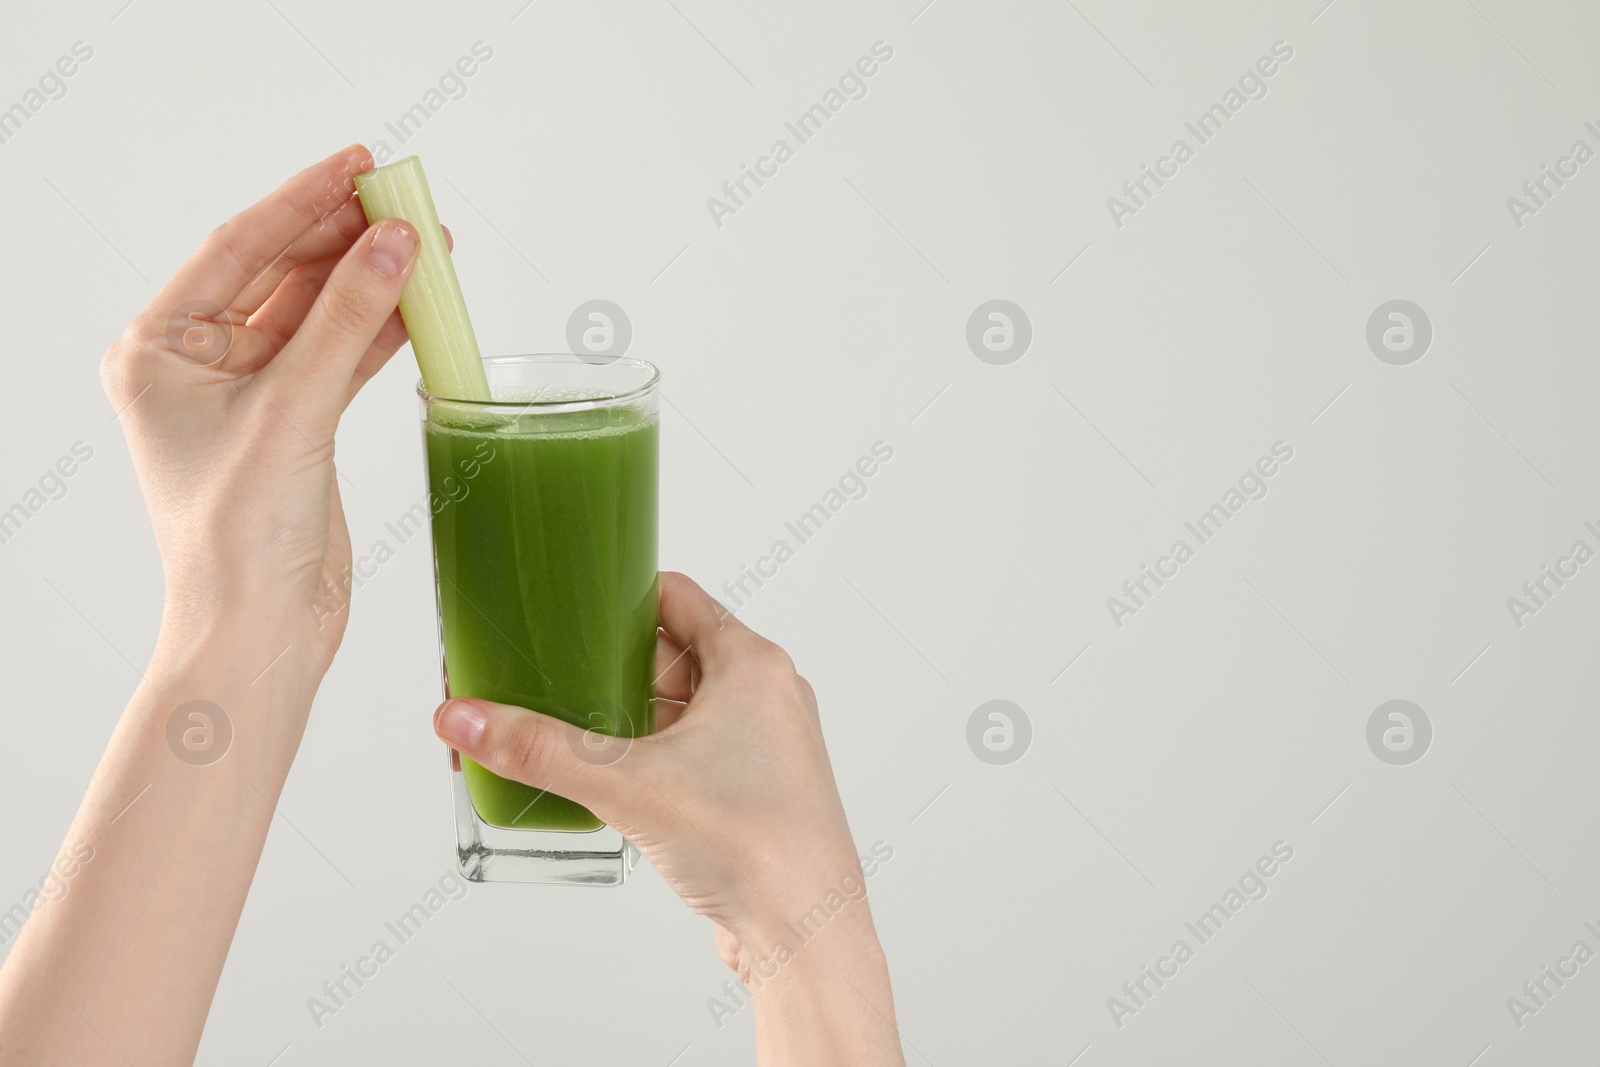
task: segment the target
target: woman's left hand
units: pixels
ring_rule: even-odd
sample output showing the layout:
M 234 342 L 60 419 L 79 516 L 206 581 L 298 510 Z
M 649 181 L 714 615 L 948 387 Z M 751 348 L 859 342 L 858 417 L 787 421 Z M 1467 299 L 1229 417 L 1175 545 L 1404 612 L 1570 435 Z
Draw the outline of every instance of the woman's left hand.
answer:
M 167 592 L 162 644 L 184 644 L 245 616 L 265 617 L 300 648 L 300 667 L 319 680 L 343 636 L 349 585 L 350 547 L 334 460 L 334 431 L 349 401 L 407 338 L 395 305 L 414 262 L 419 240 L 410 226 L 392 218 L 368 227 L 352 179 L 374 165 L 366 149 L 354 145 L 295 176 L 269 196 L 216 229 L 107 352 L 101 372 L 105 390 L 120 414 L 165 568 Z
M 417 234 L 396 219 L 367 226 L 352 177 L 373 165 L 367 150 L 354 146 L 303 172 L 213 232 L 104 356 L 102 380 L 126 434 L 164 565 L 167 597 L 155 652 L 94 776 L 53 871 L 71 871 L 71 891 L 32 914 L 0 971 L 0 1059 L 33 1064 L 191 1063 L 229 945 L 318 686 L 343 636 L 350 546 L 332 457 L 336 426 L 351 398 L 407 338 L 395 307 L 417 253 Z

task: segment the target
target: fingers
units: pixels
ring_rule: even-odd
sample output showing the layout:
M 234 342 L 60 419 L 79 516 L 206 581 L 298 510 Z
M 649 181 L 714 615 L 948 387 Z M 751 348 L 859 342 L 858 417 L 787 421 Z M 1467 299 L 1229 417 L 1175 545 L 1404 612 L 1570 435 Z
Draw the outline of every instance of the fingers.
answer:
M 307 230 L 354 195 L 353 177 L 373 167 L 372 156 L 363 146 L 353 145 L 296 175 L 263 200 L 230 219 L 210 235 L 197 252 L 179 269 L 152 305 L 166 309 L 189 301 L 206 300 L 220 307 L 230 307 L 246 288 Z
M 519 708 L 476 699 L 455 698 L 444 703 L 435 714 L 435 733 L 456 751 L 471 758 L 499 776 L 560 794 L 600 813 L 611 808 L 626 791 L 625 781 L 614 768 L 630 748 L 630 738 L 611 738 L 585 731 L 564 721 Z
M 237 374 L 255 373 L 288 341 L 299 327 L 342 257 L 342 253 L 325 256 L 297 267 L 284 278 L 278 288 L 248 321 L 249 331 L 236 338 L 233 348 L 228 354 L 227 369 Z M 353 372 L 346 398 L 347 404 L 409 338 L 397 310 L 385 323 Z M 453 236 L 448 227 L 442 227 L 447 247 L 453 250 Z
M 263 387 L 282 396 L 289 406 L 318 407 L 335 414 L 345 405 L 352 374 L 393 313 L 418 251 L 417 233 L 406 223 L 387 218 L 372 226 L 337 264 L 295 334 L 259 375 Z
M 290 340 L 309 312 L 333 271 L 348 250 L 348 246 L 339 252 L 321 257 L 298 267 L 287 275 L 246 324 L 257 336 L 255 346 L 259 351 L 242 351 L 237 340 L 234 350 L 229 353 L 228 369 L 240 374 L 251 373 L 259 369 Z
M 660 608 L 661 626 L 679 646 L 691 652 L 709 670 L 713 662 L 734 645 L 753 636 L 749 629 L 687 576 L 676 572 L 662 572 L 660 576 Z
M 368 224 L 360 202 L 352 197 L 316 221 L 256 274 L 233 300 L 228 311 L 235 316 L 246 317 L 255 313 L 273 294 L 283 280 L 298 268 L 326 257 L 341 255 L 366 229 Z
M 358 363 L 352 374 L 345 399 L 345 406 L 349 404 L 370 379 L 380 371 L 409 338 L 403 321 L 397 308 L 391 315 Z
M 301 264 L 284 276 L 277 288 L 248 319 L 247 325 L 270 341 L 273 352 L 288 342 L 303 321 L 332 272 L 354 240 L 344 242 L 338 250 Z M 448 227 L 442 227 L 448 249 L 453 250 L 453 237 Z M 249 372 L 229 362 L 229 368 L 239 373 Z M 363 220 L 362 232 L 367 228 Z
M 672 638 L 664 634 L 659 634 L 655 654 L 655 693 L 657 697 L 682 703 L 690 699 L 698 682 L 698 665 L 695 659 Z
M 242 376 L 256 373 L 269 362 L 285 341 L 278 338 L 279 325 L 263 323 L 259 330 L 237 334 L 223 366 L 230 372 Z M 381 369 L 408 338 L 402 318 L 397 309 L 384 324 L 353 372 L 345 403 L 350 402 L 366 382 Z M 303 299 L 307 307 L 313 304 L 321 286 L 319 281 L 310 291 L 292 298 Z M 294 281 L 285 281 L 285 288 L 299 285 Z M 332 269 L 331 262 L 322 272 L 329 273 Z M 303 269 L 312 270 L 317 265 L 309 265 Z

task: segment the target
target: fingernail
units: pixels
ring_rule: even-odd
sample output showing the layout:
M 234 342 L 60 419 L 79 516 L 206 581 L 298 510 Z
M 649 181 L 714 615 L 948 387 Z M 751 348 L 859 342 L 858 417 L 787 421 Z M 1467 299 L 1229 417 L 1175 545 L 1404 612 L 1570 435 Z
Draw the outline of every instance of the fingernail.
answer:
M 369 250 L 369 258 L 373 268 L 384 275 L 397 276 L 403 273 L 417 250 L 417 237 L 411 227 L 400 222 L 386 221 L 375 230 Z
M 458 751 L 473 751 L 480 745 L 486 726 L 485 714 L 477 707 L 461 700 L 453 700 L 446 703 L 441 711 L 436 728 L 438 735 Z

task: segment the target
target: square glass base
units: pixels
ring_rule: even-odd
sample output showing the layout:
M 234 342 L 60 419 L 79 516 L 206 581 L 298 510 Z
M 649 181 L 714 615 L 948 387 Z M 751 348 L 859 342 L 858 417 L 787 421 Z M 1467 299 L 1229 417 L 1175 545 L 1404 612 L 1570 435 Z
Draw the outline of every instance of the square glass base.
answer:
M 634 846 L 609 825 L 587 832 L 538 831 L 495 826 L 483 820 L 469 796 L 458 753 L 450 751 L 451 781 L 456 827 L 456 855 L 459 870 L 468 881 L 563 885 L 606 886 L 622 885 L 637 863 L 638 853 Z

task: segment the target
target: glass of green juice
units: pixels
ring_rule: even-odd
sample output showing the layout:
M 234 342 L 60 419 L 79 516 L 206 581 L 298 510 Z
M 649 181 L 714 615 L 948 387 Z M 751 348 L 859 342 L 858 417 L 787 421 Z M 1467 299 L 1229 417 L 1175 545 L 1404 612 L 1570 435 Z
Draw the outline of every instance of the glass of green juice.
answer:
M 540 711 L 601 735 L 636 737 L 653 731 L 654 656 L 657 637 L 658 371 L 647 362 L 624 358 L 558 354 L 484 358 L 492 402 L 433 397 L 420 385 L 445 697 L 477 697 Z M 451 774 L 460 870 L 472 881 L 591 885 L 621 885 L 638 856 L 632 845 L 583 806 L 545 790 L 504 779 L 451 751 Z M 628 746 L 604 745 L 579 754 L 593 760 L 622 758 Z

